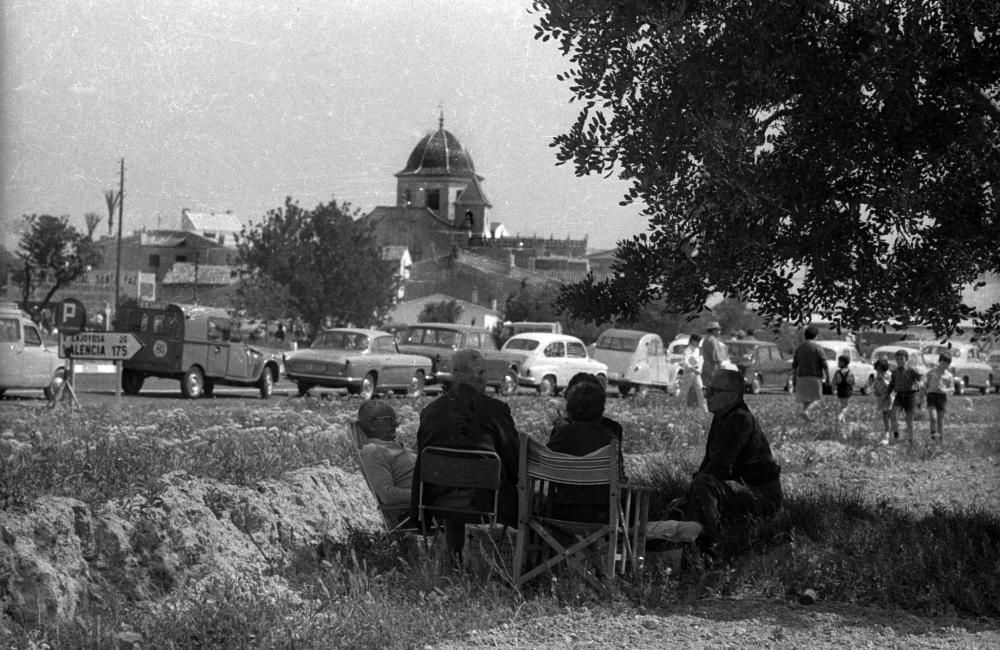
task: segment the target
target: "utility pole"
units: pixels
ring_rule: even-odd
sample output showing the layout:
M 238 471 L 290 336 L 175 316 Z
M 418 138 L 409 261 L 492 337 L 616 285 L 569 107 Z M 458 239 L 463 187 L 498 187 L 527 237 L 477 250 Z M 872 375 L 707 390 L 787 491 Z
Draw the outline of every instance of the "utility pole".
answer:
M 120 297 L 121 256 L 122 240 L 123 205 L 124 201 L 124 158 L 122 158 L 120 164 L 120 184 L 118 206 L 119 213 L 118 217 L 117 246 L 115 284 L 114 318 L 117 322 L 117 313 Z

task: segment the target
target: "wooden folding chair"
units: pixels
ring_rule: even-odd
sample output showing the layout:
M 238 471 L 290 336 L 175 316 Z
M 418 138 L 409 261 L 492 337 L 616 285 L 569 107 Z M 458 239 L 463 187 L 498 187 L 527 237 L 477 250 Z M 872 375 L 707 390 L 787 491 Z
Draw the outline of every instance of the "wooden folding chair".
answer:
M 518 490 L 519 498 L 518 532 L 515 553 L 515 582 L 518 586 L 560 565 L 567 565 L 598 590 L 604 590 L 603 579 L 640 568 L 644 546 L 650 489 L 619 482 L 617 441 L 587 456 L 575 456 L 551 451 L 527 435 L 521 434 Z M 557 491 L 572 490 L 573 486 L 607 486 L 607 516 L 603 521 L 576 521 L 554 516 Z M 595 573 L 589 556 L 599 557 Z
M 485 521 L 492 527 L 496 527 L 498 515 L 502 464 L 499 456 L 496 452 L 432 446 L 426 446 L 419 453 L 420 475 L 418 501 L 419 518 L 426 529 L 431 520 L 439 522 L 451 518 L 473 523 Z M 472 505 L 471 493 L 477 490 L 492 491 L 492 503 L 488 510 Z M 462 492 L 463 496 L 446 495 L 435 499 L 430 493 L 429 486 L 453 488 Z M 463 495 L 468 491 L 468 499 Z
M 349 436 L 353 443 L 357 454 L 358 465 L 369 489 L 376 500 L 377 506 L 385 528 L 385 534 L 390 535 L 398 532 L 421 533 L 420 527 L 409 519 L 409 506 L 397 506 L 391 507 L 384 504 L 375 492 L 361 456 L 361 450 L 369 440 L 357 421 L 349 423 Z

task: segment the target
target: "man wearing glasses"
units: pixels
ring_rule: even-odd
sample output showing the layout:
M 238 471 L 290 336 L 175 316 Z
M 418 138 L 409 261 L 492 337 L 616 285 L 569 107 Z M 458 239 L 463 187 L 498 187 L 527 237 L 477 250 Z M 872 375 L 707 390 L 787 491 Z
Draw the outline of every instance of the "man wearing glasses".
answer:
M 702 551 L 711 561 L 720 559 L 719 545 L 728 527 L 751 518 L 771 517 L 780 507 L 783 495 L 780 483 L 780 467 L 775 461 L 768 442 L 755 418 L 743 400 L 744 378 L 738 371 L 721 369 L 715 371 L 708 386 L 703 389 L 708 409 L 713 415 L 709 431 L 704 458 L 689 487 L 687 494 L 671 503 L 671 508 L 683 511 L 686 520 L 698 522 L 703 528 L 696 542 Z
M 400 520 L 408 514 L 411 498 L 412 479 L 416 457 L 415 452 L 406 448 L 396 440 L 396 434 L 398 419 L 394 409 L 386 402 L 379 400 L 366 400 L 361 405 L 358 412 L 358 424 L 368 438 L 368 442 L 361 448 L 361 459 L 373 490 L 382 504 L 391 508 L 399 510 L 396 517 Z

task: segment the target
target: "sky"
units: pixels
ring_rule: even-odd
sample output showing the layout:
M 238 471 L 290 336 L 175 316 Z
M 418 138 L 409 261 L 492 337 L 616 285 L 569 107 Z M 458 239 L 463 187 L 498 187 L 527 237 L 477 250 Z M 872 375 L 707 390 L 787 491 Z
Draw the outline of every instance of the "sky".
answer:
M 576 177 L 572 165 L 557 166 L 551 139 L 569 128 L 578 114 L 567 85 L 554 77 L 570 67 L 553 42 L 536 41 L 529 0 L 51 0 L 7 0 L 2 8 L 2 135 L 0 159 L 3 245 L 15 249 L 22 214 L 69 215 L 74 226 L 85 231 L 83 215 L 93 211 L 104 217 L 96 232 L 107 234 L 105 190 L 118 188 L 120 159 L 125 159 L 124 229 L 179 228 L 181 211 L 233 211 L 243 222 L 259 222 L 290 195 L 307 209 L 334 199 L 366 213 L 378 205 L 394 205 L 396 177 L 421 137 L 435 130 L 443 111 L 444 125 L 470 153 L 492 206 L 490 218 L 514 234 L 588 238 L 591 249 L 604 249 L 647 228 L 639 206 L 619 206 L 627 185 L 617 178 Z

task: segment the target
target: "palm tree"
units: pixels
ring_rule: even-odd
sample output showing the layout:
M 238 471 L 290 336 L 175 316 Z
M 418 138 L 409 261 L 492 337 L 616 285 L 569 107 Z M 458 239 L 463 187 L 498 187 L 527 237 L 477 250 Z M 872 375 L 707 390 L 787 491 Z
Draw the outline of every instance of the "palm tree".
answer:
M 84 215 L 84 218 L 87 230 L 87 235 L 88 239 L 93 239 L 94 232 L 102 219 L 100 215 L 94 212 L 89 212 Z
M 121 198 L 120 193 L 112 189 L 108 189 L 104 193 L 108 209 L 109 218 L 108 223 L 109 231 L 109 236 L 113 234 L 112 232 L 114 220 L 114 212 Z

